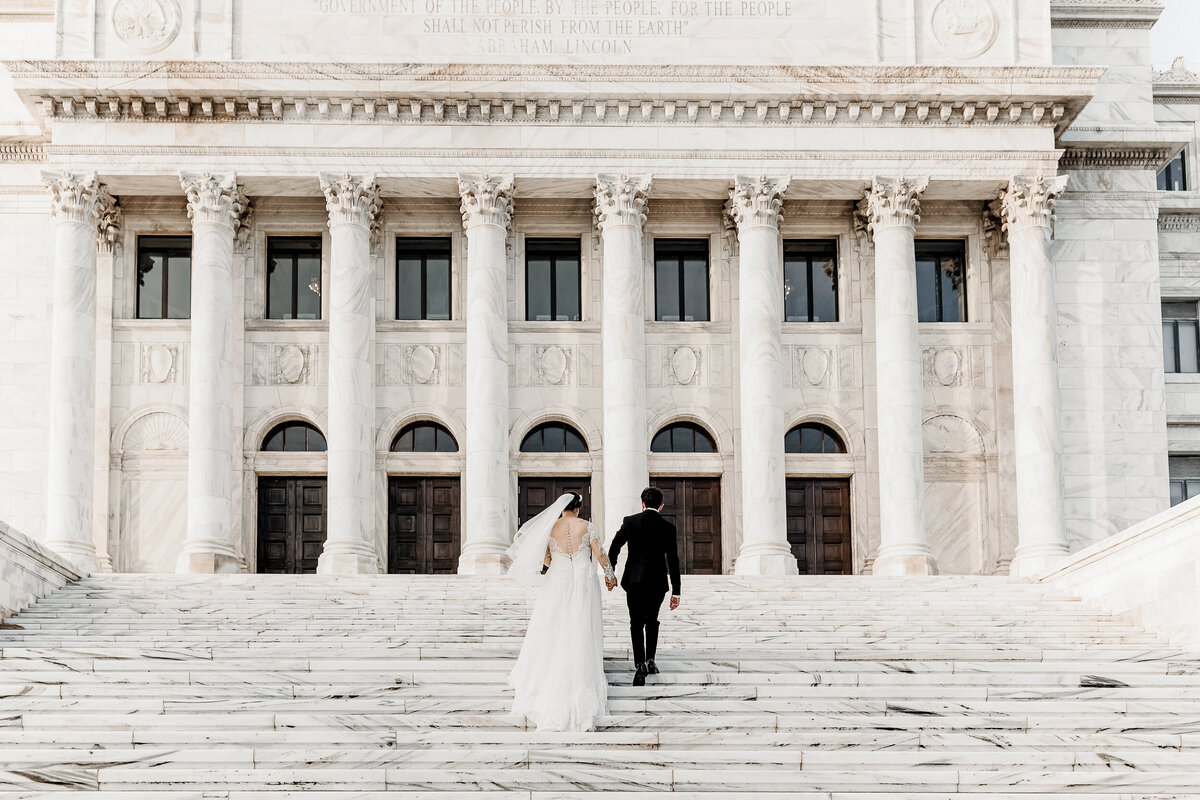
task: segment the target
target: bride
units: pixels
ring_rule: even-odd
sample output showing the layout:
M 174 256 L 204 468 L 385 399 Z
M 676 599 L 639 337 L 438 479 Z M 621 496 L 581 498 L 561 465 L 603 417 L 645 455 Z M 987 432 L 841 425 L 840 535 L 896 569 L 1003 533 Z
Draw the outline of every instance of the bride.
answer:
M 507 552 L 511 563 L 508 574 L 524 584 L 543 584 L 535 603 L 518 661 L 509 678 L 509 686 L 516 691 L 512 710 L 537 725 L 539 731 L 592 731 L 596 719 L 607 712 L 607 686 L 603 665 L 602 607 L 596 565 L 602 566 L 609 591 L 617 584 L 613 569 L 603 551 L 596 525 L 578 517 L 583 497 L 570 492 L 521 527 Z

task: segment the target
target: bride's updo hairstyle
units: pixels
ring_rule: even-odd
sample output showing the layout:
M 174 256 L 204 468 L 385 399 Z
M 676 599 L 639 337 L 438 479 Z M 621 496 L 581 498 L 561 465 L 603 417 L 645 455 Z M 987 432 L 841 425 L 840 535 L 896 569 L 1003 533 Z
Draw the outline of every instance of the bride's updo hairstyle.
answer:
M 582 496 L 577 493 L 571 492 L 572 499 L 565 508 L 564 510 L 578 512 L 582 506 Z

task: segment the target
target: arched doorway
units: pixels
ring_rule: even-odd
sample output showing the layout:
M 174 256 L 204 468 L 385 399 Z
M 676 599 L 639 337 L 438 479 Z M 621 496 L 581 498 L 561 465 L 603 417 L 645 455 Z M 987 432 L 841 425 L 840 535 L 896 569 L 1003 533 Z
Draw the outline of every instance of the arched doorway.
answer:
M 452 574 L 456 572 L 460 551 L 460 479 L 459 475 L 405 474 L 388 476 L 388 545 L 387 568 L 391 574 Z M 390 445 L 390 453 L 413 454 L 413 466 L 424 465 L 427 473 L 437 459 L 459 453 L 458 443 L 449 429 L 437 422 L 423 420 L 410 423 L 401 428 Z
M 258 484 L 257 573 L 286 574 L 314 573 L 327 536 L 327 510 L 326 477 L 316 475 L 259 475 Z M 326 452 L 325 437 L 316 427 L 306 422 L 294 420 L 275 425 L 263 438 L 260 449 L 262 453 L 279 454 L 273 457 L 274 466 L 283 472 L 302 463 L 305 454 Z
M 589 450 L 586 437 L 570 423 L 552 420 L 533 427 L 522 440 L 519 452 L 523 454 L 541 454 L 542 465 L 556 474 L 536 475 L 522 475 L 518 480 L 518 522 L 523 524 L 549 506 L 564 493 L 575 492 L 583 496 L 582 518 L 591 519 L 591 494 L 590 459 L 586 458 Z M 586 473 L 571 475 L 567 472 Z
M 681 571 L 690 574 L 720 574 L 722 570 L 720 477 L 684 475 L 674 476 L 652 476 L 651 484 L 662 491 L 664 499 L 663 517 L 676 526 Z M 691 454 L 702 456 L 718 454 L 717 442 L 706 429 L 696 423 L 681 421 L 664 426 L 651 439 L 651 452 L 657 454 Z
M 786 481 L 787 537 L 800 575 L 851 574 L 853 570 L 850 509 L 851 505 L 850 478 L 824 474 L 819 476 L 788 477 Z M 827 425 L 817 422 L 805 422 L 794 427 L 785 435 L 785 453 L 791 456 L 804 456 L 802 463 L 805 467 L 816 467 L 829 458 L 848 453 L 845 444 L 840 435 Z M 809 469 L 812 474 L 826 470 Z

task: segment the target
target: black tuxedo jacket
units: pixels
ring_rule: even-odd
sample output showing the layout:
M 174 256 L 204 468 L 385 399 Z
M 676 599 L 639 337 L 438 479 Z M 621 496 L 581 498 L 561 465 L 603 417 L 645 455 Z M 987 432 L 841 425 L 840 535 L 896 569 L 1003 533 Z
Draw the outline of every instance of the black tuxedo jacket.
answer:
M 656 511 L 646 510 L 640 513 L 625 518 L 610 547 L 609 559 L 615 569 L 620 550 L 628 544 L 629 551 L 621 584 L 624 590 L 667 591 L 669 570 L 671 594 L 675 596 L 680 596 L 680 569 L 677 548 L 675 526 L 666 520 Z

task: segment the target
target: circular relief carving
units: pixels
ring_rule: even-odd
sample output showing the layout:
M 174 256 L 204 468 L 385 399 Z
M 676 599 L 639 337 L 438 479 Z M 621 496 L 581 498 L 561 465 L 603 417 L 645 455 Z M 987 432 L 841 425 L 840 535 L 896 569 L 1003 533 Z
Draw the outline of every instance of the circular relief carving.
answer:
M 422 384 L 428 384 L 435 375 L 437 363 L 437 356 L 433 349 L 425 345 L 417 345 L 410 350 L 408 356 L 408 368 L 413 381 Z
M 699 363 L 699 358 L 695 350 L 690 347 L 679 347 L 671 354 L 670 361 L 672 370 L 679 384 L 688 385 L 695 381 L 698 373 Z
M 568 364 L 568 357 L 563 348 L 556 346 L 549 346 L 542 350 L 539 363 L 543 375 L 550 384 L 560 384 L 566 379 Z
M 949 55 L 962 59 L 969 59 L 981 55 L 991 47 L 997 36 L 999 28 L 999 19 L 989 0 L 942 0 L 935 8 L 930 19 L 931 28 L 935 39 Z
M 938 351 L 935 355 L 933 364 L 935 376 L 942 385 L 949 386 L 955 383 L 959 377 L 961 370 L 961 356 L 956 350 L 945 349 Z
M 295 345 L 287 345 L 279 351 L 277 359 L 277 366 L 280 378 L 287 383 L 295 384 L 303 377 L 306 360 L 305 352 Z
M 174 41 L 179 32 L 182 17 L 177 0 L 117 0 L 112 11 L 112 25 L 117 37 L 130 48 L 143 53 L 153 53 L 163 49 Z
M 174 353 L 164 345 L 153 345 L 147 351 L 146 358 L 147 370 L 151 381 L 157 383 L 164 383 L 170 378 L 174 365 Z
M 818 385 L 824 382 L 828 372 L 830 360 L 827 352 L 820 349 L 809 349 L 804 352 L 801 363 L 806 380 L 813 385 Z

